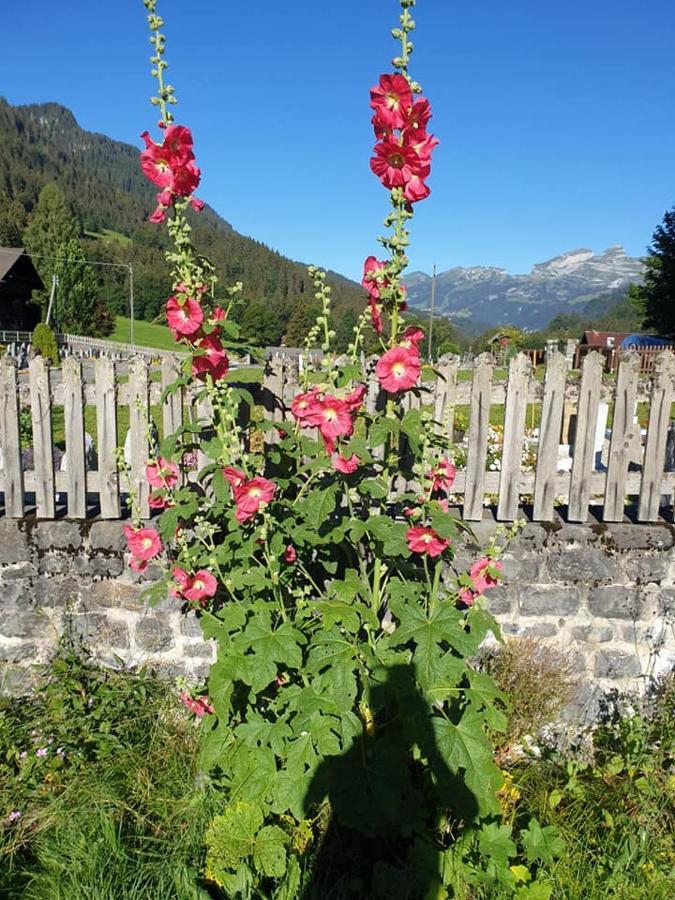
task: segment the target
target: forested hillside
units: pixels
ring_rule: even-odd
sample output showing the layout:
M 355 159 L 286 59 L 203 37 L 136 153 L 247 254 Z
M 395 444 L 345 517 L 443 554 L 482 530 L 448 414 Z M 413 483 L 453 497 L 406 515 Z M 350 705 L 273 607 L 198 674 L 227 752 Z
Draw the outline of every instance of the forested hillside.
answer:
M 139 168 L 138 148 L 80 128 L 70 110 L 53 103 L 14 107 L 0 97 L 0 219 L 5 218 L 4 230 L 0 220 L 0 233 L 20 235 L 35 205 L 41 188 L 52 182 L 60 186 L 80 225 L 87 259 L 134 265 L 136 316 L 151 321 L 159 315 L 170 288 L 167 268 L 164 261 L 165 231 L 144 221 L 154 207 L 155 188 L 146 181 Z M 261 343 L 275 343 L 288 331 L 288 343 L 296 342 L 306 330 L 314 309 L 313 289 L 304 265 L 288 259 L 259 242 L 239 234 L 209 207 L 194 219 L 196 244 L 212 259 L 225 285 L 240 280 L 244 287 L 238 314 L 251 339 Z M 364 296 L 359 286 L 338 275 L 331 275 L 334 302 L 338 315 L 338 328 L 348 332 L 357 312 L 363 308 Z M 126 314 L 128 301 L 128 275 L 123 269 L 96 267 L 103 297 L 113 313 Z

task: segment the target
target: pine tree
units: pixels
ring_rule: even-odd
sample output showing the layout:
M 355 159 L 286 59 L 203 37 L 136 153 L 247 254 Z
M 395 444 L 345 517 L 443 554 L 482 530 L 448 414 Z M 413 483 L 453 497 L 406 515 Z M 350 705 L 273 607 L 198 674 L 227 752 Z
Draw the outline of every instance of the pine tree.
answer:
M 95 274 L 87 262 L 79 241 L 72 237 L 67 243 L 60 244 L 55 255 L 59 257 L 56 267 L 58 282 L 54 315 L 54 328 L 61 332 L 79 335 L 96 336 L 93 332 L 98 332 L 97 321 L 101 318 L 99 306 L 99 290 Z
M 645 315 L 644 326 L 666 336 L 675 335 L 675 206 L 670 211 L 665 213 L 662 224 L 658 225 L 654 233 L 645 264 L 645 282 L 640 291 Z
M 46 312 L 53 274 L 57 272 L 59 248 L 73 240 L 77 242 L 80 231 L 78 224 L 72 213 L 60 188 L 55 184 L 48 184 L 41 190 L 37 205 L 24 231 L 23 238 L 24 244 L 45 286 L 45 291 L 33 291 L 33 300 L 39 303 L 43 310 L 43 318 Z
M 0 246 L 16 248 L 21 246 L 21 237 L 26 221 L 26 215 L 23 206 L 17 200 L 13 199 L 5 192 L 0 190 Z

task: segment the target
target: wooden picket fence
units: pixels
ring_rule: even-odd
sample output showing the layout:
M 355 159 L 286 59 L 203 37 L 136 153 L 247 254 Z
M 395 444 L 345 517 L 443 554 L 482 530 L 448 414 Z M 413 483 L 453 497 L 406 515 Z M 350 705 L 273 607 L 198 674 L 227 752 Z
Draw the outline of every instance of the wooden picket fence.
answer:
M 604 357 L 595 351 L 585 356 L 581 373 L 568 373 L 566 358 L 557 351 L 549 354 L 543 383 L 535 379 L 531 361 L 522 353 L 510 361 L 507 382 L 494 381 L 495 362 L 487 353 L 475 359 L 470 381 L 460 378 L 458 359 L 438 365 L 438 378 L 403 397 L 407 408 L 432 406 L 436 428 L 453 435 L 455 413 L 461 406 L 469 410 L 465 461 L 452 488 L 468 521 L 480 521 L 488 498 L 494 498 L 498 518 L 507 522 L 519 517 L 524 502 L 535 521 L 550 521 L 562 500 L 569 522 L 586 522 L 591 506 L 599 506 L 605 521 L 622 521 L 629 503 L 641 523 L 659 520 L 662 497 L 675 493 L 675 473 L 664 471 L 672 404 L 675 400 L 675 355 L 668 350 L 660 354 L 651 377 L 641 377 L 639 355 L 623 353 L 615 380 L 603 379 Z M 18 375 L 14 361 L 7 356 L 0 361 L 0 444 L 2 451 L 0 482 L 6 516 L 18 519 L 29 512 L 45 520 L 65 513 L 69 518 L 84 519 L 94 514 L 106 519 L 121 518 L 121 496 L 130 490 L 120 472 L 117 419 L 121 406 L 129 409 L 130 482 L 140 498 L 142 515 L 149 516 L 145 465 L 150 452 L 149 433 L 152 406 L 161 405 L 161 423 L 164 434 L 173 433 L 188 417 L 209 428 L 209 411 L 182 388 L 161 402 L 163 388 L 175 380 L 180 361 L 168 356 L 161 361 L 161 380 L 153 380 L 147 360 L 138 357 L 129 362 L 128 377 L 120 377 L 112 360 L 101 355 L 94 363 L 94 380 L 84 380 L 81 361 L 66 358 L 60 370 L 51 370 L 40 356 L 30 362 L 28 377 Z M 298 389 L 298 359 L 278 354 L 268 360 L 262 385 L 245 385 L 267 420 L 280 423 L 290 419 L 289 404 Z M 490 408 L 505 406 L 501 470 L 489 471 L 486 464 L 490 431 Z M 539 406 L 539 438 L 535 471 L 522 471 L 522 456 L 529 405 Z M 612 405 L 613 417 L 606 469 L 596 469 L 596 432 L 601 401 Z M 34 468 L 25 471 L 20 444 L 20 409 L 29 407 L 32 424 Z M 66 460 L 64 471 L 56 470 L 53 454 L 53 417 L 57 407 L 63 407 Z M 85 405 L 96 408 L 96 471 L 87 470 L 85 449 Z M 559 470 L 559 446 L 571 410 L 576 419 L 571 471 Z M 368 411 L 383 407 L 386 398 L 380 389 L 371 364 L 365 363 Z M 638 402 L 648 404 L 648 427 L 644 442 L 634 417 Z M 241 422 L 246 422 L 252 411 L 242 405 Z M 275 429 L 264 433 L 267 444 L 275 440 Z M 201 452 L 197 464 L 209 461 Z

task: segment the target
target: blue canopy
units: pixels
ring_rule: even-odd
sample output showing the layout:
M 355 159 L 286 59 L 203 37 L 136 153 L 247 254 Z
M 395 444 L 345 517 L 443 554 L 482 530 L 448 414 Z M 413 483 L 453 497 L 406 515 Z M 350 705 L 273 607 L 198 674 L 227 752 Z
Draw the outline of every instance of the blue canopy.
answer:
M 637 334 L 631 334 L 624 338 L 620 345 L 620 349 L 657 347 L 667 346 L 671 343 L 666 339 L 649 335 Z

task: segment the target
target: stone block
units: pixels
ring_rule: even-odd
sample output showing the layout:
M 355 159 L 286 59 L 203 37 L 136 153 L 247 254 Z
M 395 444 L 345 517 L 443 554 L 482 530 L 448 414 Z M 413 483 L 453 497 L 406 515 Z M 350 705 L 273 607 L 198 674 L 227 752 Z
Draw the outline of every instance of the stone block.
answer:
M 580 602 L 578 589 L 573 587 L 565 587 L 554 585 L 542 585 L 524 586 L 518 588 L 518 605 L 521 614 L 527 616 L 531 615 L 546 616 L 564 616 L 572 614 L 578 610 Z
M 571 523 L 564 523 L 560 528 L 550 534 L 547 544 L 552 547 L 555 544 L 568 544 L 572 543 L 580 545 L 584 545 L 597 541 L 600 536 L 599 532 L 586 525 Z
M 56 550 L 78 550 L 82 544 L 82 536 L 80 524 L 74 521 L 60 520 L 58 521 L 42 521 L 37 524 L 33 533 L 33 538 L 38 549 L 43 551 Z
M 543 575 L 545 564 L 545 557 L 539 553 L 534 553 L 522 548 L 521 552 L 508 553 L 502 558 L 504 579 L 507 584 L 512 583 L 519 579 L 536 583 L 544 580 Z
M 626 554 L 624 558 L 624 570 L 628 581 L 633 581 L 640 584 L 657 583 L 663 580 L 667 575 L 669 564 L 668 554 L 662 553 L 649 555 L 643 553 L 639 554 Z
M 73 571 L 80 575 L 92 577 L 116 577 L 122 574 L 125 566 L 121 557 L 94 555 L 79 555 L 73 558 Z
M 609 532 L 610 539 L 618 550 L 647 550 L 651 549 L 662 550 L 672 549 L 674 542 L 674 532 L 672 527 L 666 524 L 658 525 L 647 525 L 619 524 L 612 526 Z
M 29 603 L 32 592 L 30 583 L 26 583 L 14 580 L 8 582 L 0 581 L 0 608 L 5 606 L 14 605 L 24 605 Z
M 613 636 L 613 629 L 609 626 L 604 626 L 597 628 L 587 625 L 574 627 L 572 630 L 572 636 L 573 640 L 591 643 L 604 643 L 612 640 Z
M 40 574 L 51 575 L 66 575 L 73 571 L 74 565 L 74 559 L 72 555 L 64 552 L 47 552 L 39 559 L 38 568 Z
M 510 614 L 512 609 L 513 604 L 512 597 L 508 588 L 504 586 L 500 586 L 491 590 L 485 594 L 485 604 L 490 613 L 495 616 L 501 616 Z
M 550 555 L 548 561 L 548 568 L 551 578 L 556 581 L 566 582 L 596 583 L 605 581 L 610 582 L 617 579 L 619 572 L 617 560 L 606 556 L 600 547 L 589 548 L 581 547 L 574 547 Z
M 88 591 L 89 587 L 82 584 L 81 580 L 71 576 L 59 576 L 51 578 L 41 577 L 34 582 L 33 595 L 35 605 L 39 607 L 57 607 L 61 608 L 74 605 L 80 600 L 82 591 Z
M 16 579 L 26 579 L 35 577 L 38 573 L 37 567 L 34 564 L 26 562 L 20 562 L 13 565 L 8 565 L 2 568 L 1 573 L 2 581 L 4 582 Z
M 40 610 L 33 608 L 14 607 L 9 613 L 3 615 L 0 621 L 0 636 L 25 639 L 41 639 L 49 636 L 50 622 L 49 618 Z
M 180 618 L 180 630 L 181 634 L 189 638 L 202 638 L 202 630 L 199 620 L 193 611 Z
M 638 593 L 635 588 L 618 585 L 598 587 L 591 591 L 588 600 L 588 607 L 591 614 L 596 617 L 619 619 L 634 619 L 639 618 L 641 611 L 641 605 Z
M 0 695 L 14 697 L 26 695 L 32 692 L 36 679 L 36 674 L 32 669 L 12 666 L 2 666 L 0 669 Z
M 126 549 L 126 540 L 123 532 L 121 523 L 114 521 L 101 521 L 92 523 L 89 533 L 89 541 L 92 550 L 122 555 Z
M 15 643 L 4 643 L 0 642 L 0 662 L 15 662 L 28 661 L 33 663 L 38 661 L 38 649 L 36 645 L 22 641 Z M 0 681 L 2 680 L 0 675 Z
M 538 623 L 527 627 L 522 631 L 522 635 L 526 637 L 553 637 L 558 633 L 558 629 L 554 623 Z
M 31 561 L 32 553 L 27 533 L 20 529 L 18 520 L 3 518 L 0 522 L 0 565 Z
M 89 607 L 94 608 L 98 607 L 107 608 L 119 608 L 137 612 L 144 608 L 140 598 L 143 590 L 142 586 L 127 583 L 118 579 L 112 579 L 94 582 L 87 588 L 87 596 L 89 600 Z
M 172 648 L 175 643 L 173 632 L 169 624 L 155 617 L 146 617 L 139 622 L 136 627 L 135 639 L 138 646 L 149 653 L 153 653 L 166 651 Z
M 87 646 L 128 648 L 130 644 L 128 625 L 124 622 L 110 619 L 106 614 L 86 611 L 73 616 L 72 625 L 73 631 L 80 636 Z
M 183 651 L 186 658 L 207 659 L 211 659 L 214 657 L 215 649 L 213 643 L 200 642 L 198 643 L 187 644 L 183 645 Z
M 661 588 L 658 594 L 659 611 L 661 615 L 675 615 L 675 588 L 669 588 Z
M 637 656 L 619 651 L 604 650 L 598 652 L 595 657 L 594 668 L 594 672 L 595 676 L 604 678 L 617 679 L 634 676 L 639 676 L 641 673 L 641 668 L 639 660 Z

